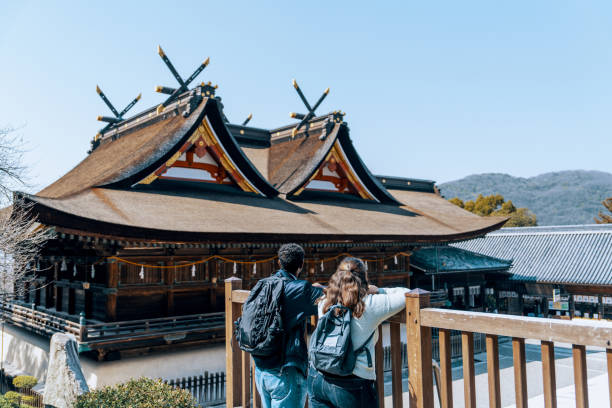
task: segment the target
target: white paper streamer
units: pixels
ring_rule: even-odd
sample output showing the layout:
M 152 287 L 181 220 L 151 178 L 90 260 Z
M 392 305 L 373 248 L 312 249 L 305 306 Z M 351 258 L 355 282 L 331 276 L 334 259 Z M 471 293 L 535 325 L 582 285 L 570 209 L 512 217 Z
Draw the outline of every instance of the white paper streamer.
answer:
M 252 274 L 255 275 L 256 275 L 257 272 L 256 267 L 257 264 L 255 263 L 253 263 L 253 267 Z
M 196 268 L 195 263 L 193 266 L 192 264 L 191 273 L 191 277 L 194 278 L 196 277 Z
M 398 259 L 396 254 L 394 257 L 394 264 L 397 265 L 398 263 Z
M 73 276 L 76 276 L 77 274 L 77 269 L 76 264 L 74 264 L 73 269 Z
M 233 274 L 235 275 L 237 272 L 237 265 L 234 261 L 233 266 Z
M 91 277 L 92 279 L 95 278 L 95 268 L 93 264 L 91 266 Z
M 141 266 L 141 269 L 139 273 L 139 276 L 141 280 L 144 280 L 144 268 L 145 267 Z
M 325 262 L 321 261 L 320 268 L 321 272 L 324 272 L 324 263 Z
M 60 269 L 62 271 L 67 271 L 67 266 L 65 258 L 63 256 Z

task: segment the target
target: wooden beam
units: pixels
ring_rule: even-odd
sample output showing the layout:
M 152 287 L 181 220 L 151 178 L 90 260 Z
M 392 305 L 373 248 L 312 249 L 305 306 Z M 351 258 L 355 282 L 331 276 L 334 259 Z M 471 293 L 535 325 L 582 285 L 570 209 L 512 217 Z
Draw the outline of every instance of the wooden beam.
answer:
M 528 401 L 527 384 L 526 369 L 525 346 L 525 340 L 522 338 L 515 338 L 512 339 L 514 372 L 515 392 L 515 396 L 516 408 L 528 408 Z
M 556 387 L 556 376 L 555 363 L 554 342 L 541 341 L 541 352 L 543 383 L 543 392 L 545 408 L 557 408 Z
M 429 327 L 435 327 L 463 331 L 469 331 L 503 336 L 527 338 L 547 341 L 594 346 L 605 348 L 609 347 L 607 343 L 612 336 L 612 322 L 580 320 L 563 320 L 509 315 L 431 308 L 421 311 L 422 325 Z
M 234 323 L 241 314 L 241 305 L 232 302 L 232 291 L 242 288 L 242 280 L 234 277 L 225 280 L 225 304 L 226 366 L 226 407 L 231 408 L 236 407 L 241 405 L 241 390 L 242 386 L 241 377 L 241 351 L 238 346 L 237 342 L 233 335 L 233 331 Z
M 251 406 L 251 389 L 250 368 L 250 363 L 251 357 L 249 353 L 242 351 L 242 358 L 241 387 L 242 385 L 241 401 L 243 402 L 242 406 L 245 408 Z
M 232 292 L 232 302 L 241 304 L 245 303 L 251 291 L 247 290 L 236 290 Z
M 464 406 L 467 408 L 476 408 L 475 372 L 474 365 L 474 338 L 472 332 L 461 332 L 462 344 L 463 377 L 464 385 Z
M 575 397 L 576 399 L 576 408 L 589 408 L 588 393 L 587 371 L 586 360 L 586 349 L 584 345 L 573 345 L 572 348 L 574 371 Z
M 494 335 L 486 335 L 486 342 L 487 364 L 488 378 L 489 400 L 489 408 L 501 408 L 500 374 L 499 359 L 498 337 Z
M 407 340 L 407 351 L 409 371 L 409 396 L 411 408 L 434 408 L 433 395 L 432 350 L 432 345 L 431 328 L 422 325 L 422 309 L 429 306 L 429 292 L 417 289 L 406 294 L 406 318 Z
M 384 365 L 383 344 L 382 346 L 383 338 L 383 334 L 382 325 L 379 325 L 378 330 L 378 340 L 375 346 L 375 363 L 376 379 L 378 399 L 379 407 L 382 408 L 384 407 Z
M 452 372 L 451 357 L 452 353 L 451 336 L 451 330 L 441 329 L 439 331 L 439 346 L 440 362 L 441 380 L 439 385 L 441 404 L 442 408 L 453 408 L 452 385 Z
M 118 263 L 114 262 L 107 263 L 107 287 L 115 290 L 114 292 L 107 294 L 106 303 L 106 317 L 108 321 L 115 321 L 117 318 L 117 312 L 116 308 L 117 304 L 117 295 L 116 288 L 117 290 L 119 279 L 119 272 Z
M 391 356 L 392 387 L 392 404 L 393 408 L 402 408 L 403 404 L 402 387 L 402 352 L 400 328 L 400 324 L 396 323 L 390 323 L 390 334 Z
M 609 394 L 610 408 L 612 408 L 612 349 L 606 349 L 607 368 L 608 376 L 608 386 Z

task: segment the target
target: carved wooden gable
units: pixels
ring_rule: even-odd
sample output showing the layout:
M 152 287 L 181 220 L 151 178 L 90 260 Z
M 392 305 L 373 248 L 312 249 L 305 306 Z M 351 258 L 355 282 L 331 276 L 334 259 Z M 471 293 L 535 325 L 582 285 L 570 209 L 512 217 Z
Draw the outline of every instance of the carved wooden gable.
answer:
M 151 174 L 138 183 L 141 184 L 150 184 L 157 179 L 212 183 L 236 186 L 244 191 L 261 194 L 245 177 L 229 156 L 226 150 L 214 131 L 206 116 L 185 144 L 179 149 L 162 165 Z
M 370 192 L 357 175 L 346 156 L 340 143 L 337 140 L 334 145 L 315 173 L 302 189 L 298 190 L 294 195 L 299 195 L 304 191 L 319 191 L 334 192 L 354 195 L 364 199 L 378 201 Z

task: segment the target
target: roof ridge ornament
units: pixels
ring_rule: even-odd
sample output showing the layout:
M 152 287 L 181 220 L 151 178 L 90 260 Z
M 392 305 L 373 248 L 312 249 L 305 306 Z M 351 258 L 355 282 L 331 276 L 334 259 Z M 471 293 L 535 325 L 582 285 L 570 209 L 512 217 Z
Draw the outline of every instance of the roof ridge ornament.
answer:
M 246 126 L 249 122 L 252 119 L 253 115 L 254 114 L 250 113 L 249 114 L 242 124 L 241 126 Z
M 160 114 L 164 109 L 167 106 L 178 97 L 181 93 L 188 91 L 188 86 L 208 65 L 210 61 L 209 57 L 201 64 L 198 67 L 186 80 L 183 80 L 159 44 L 158 46 L 158 53 L 179 84 L 178 88 L 159 86 L 155 86 L 155 91 L 161 93 L 168 94 L 169 96 L 164 102 L 157 107 L 157 113 Z M 210 82 L 207 84 L 202 83 L 202 87 L 207 88 L 203 91 L 209 90 L 206 94 L 208 96 L 214 96 L 214 91 L 218 85 L 212 86 Z
M 99 145 L 100 139 L 105 132 L 111 128 L 116 126 L 123 121 L 124 121 L 123 117 L 141 98 L 141 93 L 135 98 L 120 112 L 117 111 L 108 98 L 100 88 L 97 84 L 96 86 L 96 92 L 115 116 L 116 117 L 112 117 L 99 115 L 97 118 L 98 121 L 108 122 L 106 126 L 97 133 L 92 143 L 92 147 L 90 151 L 92 151 Z
M 320 105 L 328 94 L 330 90 L 329 86 L 326 90 L 325 90 L 317 102 L 316 102 L 312 108 L 309 103 L 305 97 L 295 79 L 293 79 L 292 84 L 308 111 L 308 114 L 303 114 L 291 112 L 290 117 L 300 120 L 300 123 L 293 129 L 292 134 L 292 138 L 294 138 L 299 130 L 302 126 L 306 125 L 306 129 L 310 128 L 309 127 L 308 121 L 316 116 L 315 111 Z

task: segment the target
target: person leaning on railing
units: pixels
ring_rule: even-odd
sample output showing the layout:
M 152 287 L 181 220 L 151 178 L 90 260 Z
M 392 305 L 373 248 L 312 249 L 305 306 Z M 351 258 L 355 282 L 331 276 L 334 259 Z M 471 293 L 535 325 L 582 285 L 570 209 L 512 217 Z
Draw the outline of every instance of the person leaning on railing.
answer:
M 369 284 L 364 264 L 360 259 L 347 257 L 340 264 L 336 272 L 331 276 L 328 287 L 324 289 L 324 296 L 318 301 L 318 313 L 320 318 L 333 306 L 339 304 L 351 310 L 350 334 L 353 347 L 365 346 L 367 353 L 358 353 L 352 375 L 344 376 L 333 375 L 319 371 L 311 364 L 309 368 L 307 386 L 309 402 L 309 408 L 332 407 L 378 407 L 378 400 L 376 382 L 374 347 L 378 339 L 378 327 L 387 319 L 405 308 L 405 294 L 410 290 L 405 288 L 379 288 Z

